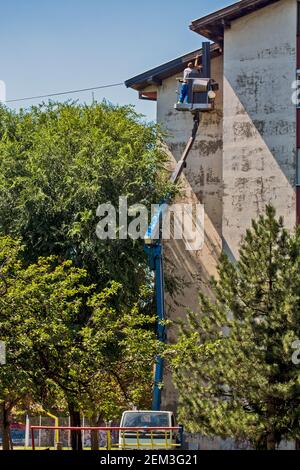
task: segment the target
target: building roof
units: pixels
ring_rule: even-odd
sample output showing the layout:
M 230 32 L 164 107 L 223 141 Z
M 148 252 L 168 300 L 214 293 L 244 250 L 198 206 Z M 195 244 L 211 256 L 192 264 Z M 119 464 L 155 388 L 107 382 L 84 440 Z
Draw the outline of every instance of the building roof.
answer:
M 230 26 L 231 21 L 247 15 L 255 11 L 281 0 L 243 0 L 215 12 L 199 19 L 192 21 L 190 25 L 190 29 L 207 38 L 218 43 L 222 42 L 224 35 L 224 29 Z
M 224 29 L 230 26 L 231 21 L 242 17 L 281 0 L 242 0 L 206 16 L 192 21 L 190 25 L 190 29 L 207 38 L 215 42 L 211 46 L 212 57 L 216 56 L 222 53 L 222 42 L 224 38 Z M 198 49 L 152 69 L 125 81 L 126 87 L 130 87 L 140 92 L 140 98 L 156 100 L 156 92 L 154 91 L 147 93 L 142 92 L 147 86 L 152 85 L 160 86 L 162 81 L 174 75 L 183 71 L 189 61 L 194 60 L 197 55 L 202 55 L 202 49 Z
M 127 80 L 125 82 L 126 87 L 130 87 L 138 91 L 145 89 L 148 85 L 161 85 L 163 80 L 183 71 L 189 62 L 195 59 L 197 55 L 202 56 L 202 49 L 198 49 L 198 50 L 191 52 L 166 63 L 149 70 L 141 74 Z M 216 56 L 221 54 L 220 46 L 216 44 L 211 44 L 211 51 L 212 57 Z

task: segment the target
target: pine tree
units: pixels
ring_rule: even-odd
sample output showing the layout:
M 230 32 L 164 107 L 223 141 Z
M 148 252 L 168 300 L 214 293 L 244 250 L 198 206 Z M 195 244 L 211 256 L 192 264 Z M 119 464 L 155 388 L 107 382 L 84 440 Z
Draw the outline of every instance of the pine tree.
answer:
M 180 417 L 190 431 L 212 436 L 230 437 L 250 441 L 255 448 L 275 449 L 282 439 L 300 439 L 300 366 L 293 363 L 293 342 L 300 338 L 300 232 L 289 233 L 284 228 L 282 218 L 277 219 L 274 208 L 267 206 L 265 215 L 254 221 L 241 243 L 238 262 L 232 264 L 224 254 L 220 259 L 218 280 L 211 280 L 215 296 L 213 301 L 200 293 L 199 313 L 188 312 L 188 323 L 183 327 L 173 360 L 175 382 L 179 392 Z

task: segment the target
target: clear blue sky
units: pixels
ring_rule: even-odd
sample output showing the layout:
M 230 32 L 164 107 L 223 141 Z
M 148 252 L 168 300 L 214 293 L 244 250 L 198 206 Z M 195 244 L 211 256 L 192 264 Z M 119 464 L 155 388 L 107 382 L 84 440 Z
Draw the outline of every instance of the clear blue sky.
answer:
M 201 46 L 201 37 L 188 29 L 190 21 L 235 2 L 223 0 L 155 0 L 149 1 L 137 0 L 1 0 L 1 25 L 0 29 L 1 51 L 1 74 L 0 79 L 6 82 L 8 99 L 30 96 L 120 82 L 146 70 L 197 48 Z M 155 103 L 138 101 L 137 93 L 124 87 L 120 87 L 107 90 L 95 92 L 95 98 L 100 101 L 105 98 L 115 103 L 136 105 L 137 110 L 151 119 L 155 119 Z M 88 92 L 69 96 L 91 103 L 92 94 Z M 15 105 L 27 107 L 38 101 L 28 101 Z

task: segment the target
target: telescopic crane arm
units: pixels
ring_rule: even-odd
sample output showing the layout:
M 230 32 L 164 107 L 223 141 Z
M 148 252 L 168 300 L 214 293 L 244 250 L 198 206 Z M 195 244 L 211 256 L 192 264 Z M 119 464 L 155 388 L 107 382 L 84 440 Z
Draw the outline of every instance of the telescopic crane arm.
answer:
M 211 111 L 214 107 L 215 92 L 218 88 L 218 84 L 211 79 L 210 56 L 210 42 L 205 42 L 202 47 L 202 70 L 200 74 L 196 70 L 189 80 L 188 87 L 188 103 L 175 103 L 174 108 L 179 111 L 183 111 L 192 113 L 194 122 L 192 132 L 180 160 L 178 162 L 170 180 L 174 184 L 178 181 L 186 165 L 187 159 L 195 141 L 200 122 L 201 113 Z M 161 203 L 157 212 L 154 216 L 144 238 L 145 246 L 145 250 L 148 255 L 150 269 L 155 271 L 155 288 L 157 319 L 157 336 L 160 342 L 165 342 L 166 338 L 165 317 L 164 282 L 163 257 L 163 251 L 161 235 L 161 227 L 164 214 L 168 209 L 167 205 L 170 199 L 169 195 Z M 163 379 L 164 362 L 162 356 L 157 356 L 155 366 L 154 389 L 152 407 L 153 410 L 160 410 L 161 402 L 161 386 Z
M 198 110 L 194 115 L 194 124 L 191 136 L 188 141 L 185 148 L 180 160 L 179 161 L 171 177 L 171 181 L 172 183 L 176 183 L 181 175 L 183 170 L 185 167 L 187 158 L 192 148 L 196 138 L 197 133 L 200 123 L 200 113 Z
M 150 268 L 155 271 L 155 283 L 156 303 L 157 317 L 158 321 L 157 328 L 157 336 L 160 342 L 165 342 L 166 336 L 164 321 L 165 321 L 164 281 L 163 256 L 163 251 L 160 234 L 160 228 L 164 213 L 167 209 L 167 205 L 169 198 L 167 197 L 160 205 L 157 213 L 154 217 L 149 227 L 145 236 L 145 250 L 148 255 Z M 188 141 L 180 160 L 178 162 L 170 180 L 175 184 L 180 177 L 186 165 L 186 161 L 195 141 L 200 122 L 200 113 L 198 110 L 194 115 L 194 123 L 191 136 Z M 161 390 L 160 385 L 163 380 L 163 372 L 164 364 L 162 356 L 157 356 L 155 367 L 154 390 L 152 410 L 160 410 L 161 398 Z

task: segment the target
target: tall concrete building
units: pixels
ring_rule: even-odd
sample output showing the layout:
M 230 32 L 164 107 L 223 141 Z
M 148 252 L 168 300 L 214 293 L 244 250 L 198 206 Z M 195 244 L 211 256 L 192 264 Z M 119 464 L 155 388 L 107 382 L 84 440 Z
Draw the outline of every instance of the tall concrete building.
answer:
M 205 236 L 203 248 L 197 251 L 187 251 L 181 240 L 166 242 L 166 261 L 169 265 L 169 270 L 179 276 L 181 288 L 167 298 L 167 314 L 173 319 L 182 319 L 186 308 L 198 309 L 198 290 L 209 292 L 209 277 L 216 274 L 216 264 L 222 249 L 233 259 L 237 258 L 240 241 L 251 221 L 264 211 L 267 204 L 272 204 L 284 219 L 286 227 L 292 229 L 300 218 L 300 137 L 300 111 L 292 98 L 300 61 L 300 37 L 299 2 L 295 0 L 244 0 L 190 23 L 190 29 L 211 41 L 212 77 L 220 86 L 214 110 L 203 114 L 197 139 L 188 160 L 182 183 L 184 189 L 181 198 L 187 201 L 199 201 L 204 204 L 205 216 Z M 190 133 L 193 121 L 190 113 L 179 112 L 173 108 L 176 101 L 176 78 L 181 75 L 188 62 L 201 53 L 200 49 L 127 80 L 126 85 L 137 91 L 141 99 L 157 101 L 157 121 L 167 133 L 166 144 L 171 159 L 179 159 Z M 167 409 L 176 409 L 176 393 L 166 372 L 162 406 Z M 169 341 L 174 339 L 175 330 L 170 329 Z

